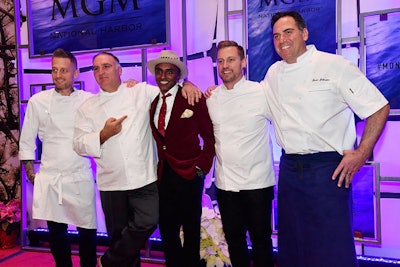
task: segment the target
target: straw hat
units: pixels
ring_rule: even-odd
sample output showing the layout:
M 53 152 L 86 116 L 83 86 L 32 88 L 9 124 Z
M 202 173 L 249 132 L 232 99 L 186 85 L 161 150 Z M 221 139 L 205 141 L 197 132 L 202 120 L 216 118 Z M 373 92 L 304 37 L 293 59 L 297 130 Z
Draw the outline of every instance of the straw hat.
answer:
M 180 69 L 180 78 L 183 79 L 187 77 L 188 73 L 187 66 L 183 63 L 175 52 L 171 50 L 162 50 L 158 58 L 153 60 L 148 61 L 147 65 L 150 72 L 154 75 L 155 75 L 155 68 L 157 64 L 164 63 L 169 63 L 174 65 Z

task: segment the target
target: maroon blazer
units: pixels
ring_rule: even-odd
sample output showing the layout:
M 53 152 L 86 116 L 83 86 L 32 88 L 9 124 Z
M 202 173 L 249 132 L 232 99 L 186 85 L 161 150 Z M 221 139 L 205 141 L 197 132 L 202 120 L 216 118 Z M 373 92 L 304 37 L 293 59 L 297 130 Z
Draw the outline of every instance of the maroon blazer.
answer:
M 196 174 L 196 165 L 207 174 L 211 168 L 215 152 L 215 141 L 213 131 L 213 127 L 206 104 L 204 96 L 193 106 L 189 105 L 187 100 L 183 98 L 181 86 L 179 87 L 173 105 L 169 122 L 165 132 L 165 138 L 160 134 L 154 122 L 154 116 L 156 107 L 159 100 L 158 96 L 153 100 L 150 110 L 150 122 L 153 136 L 156 142 L 157 146 L 159 160 L 158 165 L 158 178 L 161 179 L 162 172 L 165 161 L 167 161 L 170 167 L 179 175 L 185 179 L 189 180 L 194 178 Z M 187 109 L 192 110 L 194 115 L 189 118 L 181 118 L 182 113 Z M 203 140 L 203 150 L 200 143 L 199 134 Z

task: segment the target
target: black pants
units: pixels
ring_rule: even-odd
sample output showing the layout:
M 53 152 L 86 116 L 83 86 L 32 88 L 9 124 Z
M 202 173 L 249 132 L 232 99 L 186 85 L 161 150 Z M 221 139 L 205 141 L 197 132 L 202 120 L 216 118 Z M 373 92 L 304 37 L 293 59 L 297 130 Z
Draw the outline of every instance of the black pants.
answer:
M 70 241 L 67 234 L 68 225 L 63 223 L 59 223 L 51 221 L 47 221 L 49 232 L 50 240 L 50 246 L 53 257 L 56 263 L 56 267 L 72 267 L 71 250 Z M 97 240 L 96 239 L 96 229 L 88 229 L 77 227 L 78 232 L 80 264 L 81 267 L 95 267 L 97 262 L 96 247 Z
M 102 206 L 104 213 L 107 230 L 110 243 L 108 249 L 101 258 L 103 267 L 140 267 L 140 250 L 144 246 L 145 242 L 150 236 L 156 228 L 158 220 L 158 190 L 155 182 L 141 188 L 124 191 L 100 191 Z
M 160 219 L 159 226 L 167 267 L 198 267 L 200 259 L 200 227 L 202 207 L 201 204 L 204 181 L 204 177 L 196 177 L 191 180 L 186 180 L 178 175 L 166 164 L 163 169 L 162 179 L 159 187 L 160 203 Z M 182 246 L 179 232 L 182 226 L 184 237 L 184 242 Z
M 272 234 L 271 219 L 272 201 L 274 197 L 273 187 L 267 187 L 267 188 L 251 190 L 244 190 L 237 192 L 227 191 L 218 189 L 217 196 L 222 222 L 231 262 L 233 267 L 250 267 L 250 262 L 246 237 L 246 232 L 249 232 L 252 248 L 252 252 L 254 267 L 273 267 L 273 251 L 271 235 Z

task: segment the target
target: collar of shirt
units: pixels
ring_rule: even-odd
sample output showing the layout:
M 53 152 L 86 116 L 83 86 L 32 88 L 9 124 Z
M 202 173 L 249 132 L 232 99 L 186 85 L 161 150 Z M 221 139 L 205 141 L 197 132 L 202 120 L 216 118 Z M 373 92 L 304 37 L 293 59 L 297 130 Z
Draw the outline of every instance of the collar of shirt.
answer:
M 77 89 L 73 87 L 69 90 L 71 90 L 71 95 L 76 92 Z M 59 89 L 55 88 L 54 87 L 54 92 L 55 92 L 59 95 L 61 95 L 61 94 Z M 66 96 L 64 95 L 62 95 L 62 96 Z
M 113 92 L 109 92 L 105 91 L 101 88 L 100 87 L 99 94 L 102 97 L 111 97 L 115 95 L 120 94 L 118 93 L 122 90 L 120 90 L 122 86 L 127 86 L 123 83 L 121 83 L 118 87 L 116 91 Z M 131 89 L 134 90 L 136 89 Z
M 244 74 L 241 79 L 232 87 L 234 88 L 228 91 L 232 91 L 232 90 L 240 88 L 240 87 L 245 81 L 245 79 Z M 221 87 L 226 90 L 228 90 L 225 85 L 226 84 L 221 84 Z
M 297 58 L 297 62 L 295 63 L 289 64 L 285 62 L 287 61 L 283 61 L 284 63 L 284 67 L 287 69 L 293 67 L 293 68 L 298 66 L 300 64 L 304 64 L 302 63 L 307 61 L 306 60 L 310 58 L 310 57 L 316 50 L 316 49 L 315 45 L 307 45 L 306 48 L 307 48 L 306 52 L 301 55 Z
M 166 92 L 171 94 L 171 96 L 166 98 L 167 106 L 167 108 L 170 103 L 173 103 L 173 99 L 174 100 L 178 90 L 178 83 L 176 84 Z M 158 101 L 159 106 L 161 106 L 162 100 L 162 94 L 160 91 L 159 98 L 159 103 Z
M 165 128 L 167 127 L 171 113 L 171 112 L 175 97 L 178 91 L 178 84 L 176 84 L 166 93 L 170 93 L 172 95 L 166 98 L 166 100 L 167 108 L 165 120 Z M 159 96 L 159 100 L 155 111 L 154 120 L 155 125 L 157 125 L 158 118 L 162 103 L 162 93 L 160 92 Z

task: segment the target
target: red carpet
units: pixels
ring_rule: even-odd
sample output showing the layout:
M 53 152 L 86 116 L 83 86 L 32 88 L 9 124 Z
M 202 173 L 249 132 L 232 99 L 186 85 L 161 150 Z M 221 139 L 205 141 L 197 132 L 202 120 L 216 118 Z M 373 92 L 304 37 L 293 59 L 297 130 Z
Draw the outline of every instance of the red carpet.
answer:
M 19 246 L 12 249 L 0 250 L 0 266 L 3 267 L 51 267 L 55 266 L 52 256 L 49 252 L 42 252 L 22 250 Z M 147 262 L 142 262 L 141 267 L 165 267 L 164 264 L 151 263 Z M 72 260 L 73 258 L 73 267 L 79 267 L 79 258 L 77 255 L 73 255 Z M 156 255 L 160 257 L 163 255 Z

